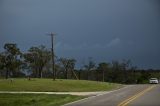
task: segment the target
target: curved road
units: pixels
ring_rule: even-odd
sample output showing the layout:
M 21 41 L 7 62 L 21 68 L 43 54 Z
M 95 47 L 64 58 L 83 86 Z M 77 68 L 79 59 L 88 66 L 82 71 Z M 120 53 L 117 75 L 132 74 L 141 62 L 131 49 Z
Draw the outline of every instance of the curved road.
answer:
M 102 95 L 90 97 L 89 98 L 78 101 L 64 105 L 65 106 L 160 106 L 160 86 L 159 84 L 155 85 L 147 84 L 145 85 L 129 85 L 126 87 L 113 92 L 110 92 Z

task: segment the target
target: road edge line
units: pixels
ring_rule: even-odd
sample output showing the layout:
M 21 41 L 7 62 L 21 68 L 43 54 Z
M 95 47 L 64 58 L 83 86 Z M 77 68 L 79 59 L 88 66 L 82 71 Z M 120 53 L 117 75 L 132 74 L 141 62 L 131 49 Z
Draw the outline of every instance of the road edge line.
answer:
M 107 91 L 103 93 L 92 96 L 86 97 L 86 98 L 75 101 L 67 103 L 61 106 L 65 106 L 70 105 L 74 103 L 75 103 L 89 99 L 90 99 L 100 96 L 114 92 L 124 89 L 128 87 L 136 86 L 134 85 L 128 85 L 130 86 L 125 85 L 124 87 L 114 90 L 110 91 Z

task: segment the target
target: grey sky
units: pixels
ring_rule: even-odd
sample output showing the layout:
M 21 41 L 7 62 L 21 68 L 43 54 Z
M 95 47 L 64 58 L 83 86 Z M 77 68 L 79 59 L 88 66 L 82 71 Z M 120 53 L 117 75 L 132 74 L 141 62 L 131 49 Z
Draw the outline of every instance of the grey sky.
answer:
M 140 68 L 160 68 L 160 28 L 160 2 L 157 0 L 0 0 L 0 50 L 3 50 L 3 44 L 9 42 L 13 42 L 17 43 L 20 48 L 24 51 L 28 50 L 30 46 L 46 45 L 49 49 L 50 45 L 50 38 L 44 34 L 52 31 L 57 33 L 56 40 L 56 54 L 60 57 L 73 57 L 77 59 L 80 64 L 88 58 L 86 57 L 92 57 L 95 61 L 99 62 L 103 61 L 110 62 L 113 60 L 130 59 L 132 60 L 134 65 L 136 65 Z

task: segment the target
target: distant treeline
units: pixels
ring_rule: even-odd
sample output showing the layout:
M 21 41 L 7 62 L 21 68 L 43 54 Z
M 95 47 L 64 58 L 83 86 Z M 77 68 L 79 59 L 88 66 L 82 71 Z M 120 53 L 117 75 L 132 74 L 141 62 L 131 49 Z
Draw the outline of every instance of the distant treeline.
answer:
M 82 69 L 75 69 L 76 61 L 76 60 L 72 58 L 68 58 L 60 57 L 54 55 L 55 59 L 55 65 L 54 71 L 55 69 L 55 77 L 61 79 L 75 79 L 100 81 L 107 82 L 124 83 L 128 84 L 141 83 L 148 83 L 148 79 L 152 77 L 155 77 L 160 78 L 160 70 L 151 70 L 153 69 L 147 70 L 140 70 L 133 66 L 132 65 L 130 60 L 114 61 L 110 63 L 107 62 L 95 63 L 92 58 L 88 58 L 88 61 L 80 68 Z M 53 78 L 53 69 L 52 71 L 53 66 L 51 58 L 52 56 L 51 50 L 47 49 L 46 47 L 42 45 L 37 47 L 31 47 L 27 52 L 23 53 L 20 50 L 17 46 L 17 44 L 10 43 L 6 43 L 4 46 L 4 51 L 0 53 L 0 76 L 1 78 L 5 78 L 7 79 L 11 77 L 15 77 L 44 78 Z

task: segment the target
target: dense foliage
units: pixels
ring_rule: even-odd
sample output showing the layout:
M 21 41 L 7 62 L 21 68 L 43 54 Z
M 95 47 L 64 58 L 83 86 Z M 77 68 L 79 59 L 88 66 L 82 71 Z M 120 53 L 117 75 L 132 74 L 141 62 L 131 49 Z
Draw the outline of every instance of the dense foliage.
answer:
M 67 79 L 75 79 L 90 80 L 107 82 L 128 83 L 147 83 L 149 78 L 154 77 L 160 78 L 160 70 L 151 70 L 153 69 L 145 70 L 140 70 L 133 66 L 132 65 L 130 60 L 114 61 L 110 62 L 112 63 L 103 62 L 96 64 L 96 62 L 91 58 L 88 59 L 88 62 L 81 67 L 81 69 L 75 69 L 76 61 L 75 59 L 71 58 L 66 58 L 62 57 L 58 58 L 59 57 L 55 56 L 56 60 L 55 69 L 56 74 L 56 78 Z M 4 52 L 0 52 L 0 77 L 2 78 L 15 77 L 27 77 L 32 78 L 30 77 L 39 78 L 45 77 L 43 78 L 49 78 L 53 77 L 52 66 L 51 55 L 51 51 L 44 46 L 43 45 L 36 47 L 31 47 L 27 52 L 23 53 L 20 50 L 17 46 L 17 44 L 10 43 L 6 43 L 4 46 Z

